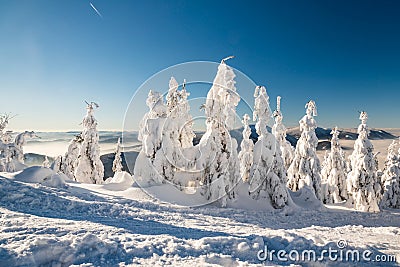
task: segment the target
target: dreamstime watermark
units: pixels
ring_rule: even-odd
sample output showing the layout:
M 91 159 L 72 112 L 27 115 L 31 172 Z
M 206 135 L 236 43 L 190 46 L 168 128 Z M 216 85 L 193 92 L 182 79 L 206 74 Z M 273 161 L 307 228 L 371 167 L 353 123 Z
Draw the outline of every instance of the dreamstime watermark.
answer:
M 271 261 L 289 262 L 287 261 L 296 262 L 320 262 L 324 261 L 341 262 L 374 262 L 378 263 L 389 262 L 396 263 L 396 255 L 376 254 L 375 256 L 372 250 L 366 249 L 364 250 L 348 248 L 348 243 L 344 240 L 339 240 L 336 244 L 336 248 L 329 247 L 325 249 L 318 251 L 314 249 L 304 250 L 299 250 L 293 249 L 289 251 L 283 250 L 269 250 L 267 245 L 262 249 L 257 252 L 257 258 L 261 261 Z

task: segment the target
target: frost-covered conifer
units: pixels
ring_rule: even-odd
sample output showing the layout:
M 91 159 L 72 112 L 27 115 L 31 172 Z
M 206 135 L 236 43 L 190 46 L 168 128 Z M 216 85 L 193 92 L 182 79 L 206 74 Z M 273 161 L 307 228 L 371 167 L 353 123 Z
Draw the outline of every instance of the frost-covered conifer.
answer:
M 115 157 L 113 162 L 113 166 L 112 169 L 114 173 L 117 172 L 121 172 L 123 168 L 122 164 L 121 151 L 120 138 L 118 138 L 117 147 L 115 153 Z
M 272 132 L 274 135 L 280 146 L 280 148 L 285 165 L 286 170 L 287 169 L 289 168 L 293 158 L 294 154 L 294 149 L 290 143 L 286 139 L 286 127 L 282 124 L 283 116 L 280 109 L 280 102 L 281 98 L 279 95 L 277 98 L 277 108 L 274 112 L 273 115 L 275 122 L 272 128 Z
M 254 146 L 253 158 L 254 162 L 250 171 L 249 188 L 249 192 L 252 197 L 256 199 L 263 198 L 269 199 L 273 207 L 278 208 L 282 208 L 287 205 L 289 196 L 286 186 L 287 179 L 286 172 L 279 145 L 274 135 L 268 132 L 267 128 L 267 124 L 270 119 L 271 113 L 269 105 L 269 97 L 267 94 L 265 87 L 257 86 L 255 92 L 255 103 L 253 115 L 253 121 L 257 120 L 256 126 L 256 130 L 259 136 L 257 141 Z
M 50 168 L 50 161 L 49 161 L 47 156 L 45 156 L 45 158 L 42 164 L 42 167 L 46 168 Z
M 202 187 L 202 194 L 209 200 L 213 201 L 218 200 L 222 207 L 227 206 L 227 201 L 236 197 L 235 187 L 240 180 L 240 165 L 237 153 L 237 143 L 235 139 L 231 138 L 229 131 L 233 128 L 236 114 L 236 107 L 240 100 L 240 96 L 237 94 L 235 84 L 235 74 L 232 69 L 225 62 L 230 57 L 221 61 L 215 78 L 212 86 L 207 95 L 205 106 L 205 110 L 207 118 L 206 123 L 207 128 L 206 132 L 202 137 L 199 144 L 200 150 L 204 156 L 197 164 L 203 170 L 200 179 L 200 184 Z
M 59 157 L 58 155 L 51 166 L 51 168 L 52 168 L 54 172 L 59 172 L 61 171 L 61 167 L 62 165 L 63 159 L 61 155 L 59 155 Z
M 347 188 L 347 184 L 346 159 L 344 158 L 344 154 L 339 142 L 339 132 L 336 126 L 331 132 L 332 136 L 331 143 L 331 151 L 326 154 L 321 173 L 322 179 L 324 183 L 323 188 L 323 197 L 324 203 L 337 203 L 348 199 Z
M 400 208 L 400 160 L 399 156 L 400 152 L 399 148 L 399 154 L 397 154 L 395 149 L 397 145 L 397 141 L 393 141 L 391 145 L 388 148 L 388 153 L 383 172 L 382 180 L 384 192 L 380 205 L 383 208 Z
M 100 159 L 99 135 L 97 129 L 97 121 L 94 116 L 94 107 L 98 107 L 97 103 L 92 102 L 87 104 L 87 113 L 82 122 L 83 126 L 82 137 L 83 140 L 81 146 L 78 159 L 78 164 L 75 173 L 75 177 L 78 182 L 99 184 L 103 183 L 104 172 L 104 168 L 103 164 Z
M 77 166 L 78 166 L 78 159 L 80 151 L 82 141 L 83 141 L 81 133 L 77 135 L 76 134 L 75 138 L 70 141 L 69 145 L 62 162 L 61 171 L 68 177 L 72 180 L 76 180 L 75 174 Z
M 299 121 L 301 134 L 296 146 L 294 158 L 288 170 L 288 186 L 291 190 L 296 191 L 306 185 L 312 188 L 316 196 L 320 200 L 322 200 L 321 187 L 321 175 L 320 177 L 321 169 L 320 162 L 316 153 L 316 148 L 318 144 L 318 140 L 315 131 L 317 124 L 313 117 L 317 115 L 317 112 L 315 102 L 311 100 L 306 105 L 306 115 Z
M 243 138 L 241 144 L 241 150 L 238 155 L 240 163 L 240 174 L 244 182 L 249 182 L 250 170 L 253 163 L 253 152 L 254 144 L 252 140 L 251 138 L 250 140 L 251 130 L 249 124 L 250 117 L 247 113 L 243 117 L 242 124 L 243 122 L 244 128 L 242 134 L 243 134 Z
M 167 112 L 167 108 L 164 103 L 160 93 L 150 90 L 147 98 L 146 103 L 150 110 L 145 114 L 140 123 L 139 129 L 138 140 L 142 142 L 142 148 L 135 162 L 134 171 L 135 180 L 142 186 L 146 186 L 160 184 L 164 181 L 164 177 L 156 169 L 153 164 L 157 153 L 161 148 L 163 132 L 163 128 L 165 123 Z M 159 166 L 163 166 L 163 162 Z
M 379 212 L 378 204 L 381 188 L 379 183 L 377 180 L 377 166 L 375 157 L 373 153 L 373 146 L 368 138 L 369 130 L 366 124 L 368 117 L 367 113 L 363 111 L 360 115 L 361 123 L 358 128 L 358 137 L 354 145 L 354 150 L 350 157 L 351 171 L 348 175 L 347 181 L 349 194 L 352 198 L 353 203 L 356 210 L 372 212 Z
M 177 90 L 179 86 L 175 78 L 171 77 L 169 84 L 169 90 L 166 98 L 167 100 L 167 116 L 162 125 L 162 138 L 161 147 L 157 152 L 153 163 L 156 169 L 162 177 L 176 185 L 181 189 L 185 186 L 187 181 L 176 178 L 181 175 L 175 175 L 179 172 L 187 170 L 194 163 L 189 161 L 184 157 L 183 150 L 186 148 L 193 146 L 193 139 L 194 135 L 192 127 L 192 119 L 189 113 L 189 106 L 187 102 L 187 96 L 189 95 L 186 91 L 184 83 L 181 91 Z

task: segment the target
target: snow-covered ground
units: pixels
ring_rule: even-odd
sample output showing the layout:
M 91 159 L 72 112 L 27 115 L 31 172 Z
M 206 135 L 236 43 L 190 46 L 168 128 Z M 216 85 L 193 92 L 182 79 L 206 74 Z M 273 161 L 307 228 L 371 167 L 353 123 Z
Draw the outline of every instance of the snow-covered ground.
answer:
M 151 198 L 139 188 L 131 187 L 122 191 L 102 185 L 93 185 L 68 182 L 65 186 L 56 183 L 56 188 L 34 183 L 25 183 L 24 174 L 18 176 L 2 173 L 9 178 L 0 177 L 0 266 L 67 266 L 71 265 L 94 266 L 118 266 L 133 265 L 156 266 L 203 266 L 222 265 L 226 266 L 269 265 L 287 265 L 294 263 L 309 266 L 341 265 L 345 266 L 372 263 L 364 261 L 360 263 L 351 262 L 331 261 L 326 257 L 322 262 L 305 262 L 281 261 L 275 256 L 272 260 L 260 261 L 257 256 L 258 252 L 266 247 L 270 251 L 284 250 L 289 253 L 293 249 L 298 251 L 313 250 L 319 255 L 326 249 L 338 249 L 336 243 L 340 240 L 346 241 L 347 245 L 343 250 L 371 251 L 370 259 L 375 260 L 376 256 L 385 257 L 396 255 L 400 260 L 400 211 L 386 210 L 380 213 L 370 213 L 356 212 L 341 205 L 324 207 L 306 205 L 305 202 L 310 201 L 306 192 L 292 193 L 292 197 L 298 208 L 288 208 L 281 211 L 262 210 L 257 207 L 251 209 L 229 208 L 221 208 L 210 206 L 192 208 L 170 204 Z M 162 185 L 153 189 L 166 194 L 183 194 L 167 185 Z M 395 266 L 399 264 L 385 262 L 378 266 Z

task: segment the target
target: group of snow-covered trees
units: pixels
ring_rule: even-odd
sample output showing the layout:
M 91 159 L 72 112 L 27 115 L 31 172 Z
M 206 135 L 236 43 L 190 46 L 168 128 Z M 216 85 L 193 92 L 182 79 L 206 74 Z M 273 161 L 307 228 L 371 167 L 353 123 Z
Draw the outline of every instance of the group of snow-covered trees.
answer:
M 367 112 L 360 113 L 361 124 L 358 129 L 358 137 L 354 146 L 354 151 L 347 161 L 339 142 L 339 132 L 336 126 L 332 131 L 331 150 L 327 151 L 322 165 L 317 156 L 318 139 L 315 132 L 317 124 L 314 118 L 317 114 L 317 108 L 315 102 L 311 100 L 306 105 L 306 114 L 299 122 L 301 134 L 295 148 L 286 140 L 286 132 L 280 107 L 281 97 L 277 98 L 277 109 L 272 113 L 269 104 L 269 97 L 265 87 L 257 86 L 255 90 L 253 118 L 258 138 L 255 144 L 251 138 L 250 117 L 247 113 L 243 117 L 243 137 L 238 154 L 238 144 L 229 132 L 233 127 L 240 98 L 236 90 L 234 71 L 225 63 L 228 58 L 221 61 L 215 78 L 204 105 L 206 117 L 206 130 L 198 145 L 193 145 L 194 134 L 187 97 L 189 95 L 185 88 L 185 81 L 181 87 L 175 79 L 171 78 L 165 102 L 163 95 L 157 92 L 150 91 L 147 99 L 148 111 L 140 122 L 139 139 L 142 143 L 142 148 L 136 161 L 134 170 L 135 180 L 142 186 L 150 186 L 165 183 L 171 183 L 181 190 L 194 185 L 207 200 L 219 202 L 221 206 L 225 206 L 237 197 L 237 188 L 243 185 L 247 186 L 248 196 L 261 201 L 268 201 L 274 208 L 284 208 L 290 201 L 289 190 L 296 191 L 306 187 L 321 201 L 328 204 L 347 201 L 358 210 L 373 212 L 379 211 L 379 207 L 400 207 L 400 155 L 395 152 L 396 142 L 390 148 L 383 175 L 379 175 L 376 156 L 373 152 L 373 146 L 368 139 Z M 271 134 L 266 128 L 272 114 L 274 123 Z

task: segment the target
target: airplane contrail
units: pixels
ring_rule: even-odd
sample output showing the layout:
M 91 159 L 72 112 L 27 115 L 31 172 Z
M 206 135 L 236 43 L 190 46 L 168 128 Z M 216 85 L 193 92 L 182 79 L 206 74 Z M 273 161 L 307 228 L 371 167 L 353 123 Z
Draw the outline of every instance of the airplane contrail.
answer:
M 90 2 L 90 5 L 98 15 L 102 18 L 103 18 L 102 14 L 98 11 L 94 5 Z

